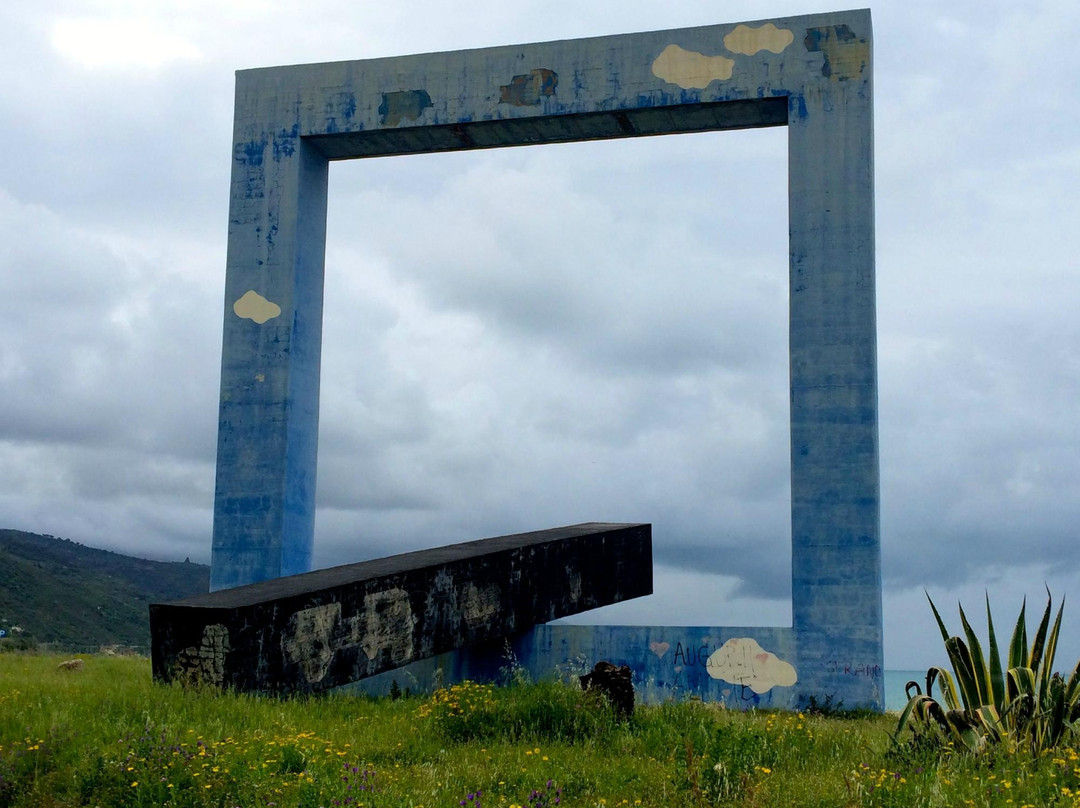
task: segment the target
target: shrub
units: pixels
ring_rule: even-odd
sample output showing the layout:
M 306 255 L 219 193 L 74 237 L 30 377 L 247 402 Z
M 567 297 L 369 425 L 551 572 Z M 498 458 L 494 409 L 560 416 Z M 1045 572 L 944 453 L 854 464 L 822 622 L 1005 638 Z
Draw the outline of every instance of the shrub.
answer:
M 528 685 L 513 685 L 496 689 L 493 685 L 465 681 L 447 688 L 437 689 L 418 711 L 418 717 L 431 719 L 443 737 L 455 742 L 495 739 L 513 742 L 523 741 L 576 743 L 610 733 L 617 724 L 612 708 L 603 697 L 595 693 L 586 693 L 558 682 L 540 682 Z

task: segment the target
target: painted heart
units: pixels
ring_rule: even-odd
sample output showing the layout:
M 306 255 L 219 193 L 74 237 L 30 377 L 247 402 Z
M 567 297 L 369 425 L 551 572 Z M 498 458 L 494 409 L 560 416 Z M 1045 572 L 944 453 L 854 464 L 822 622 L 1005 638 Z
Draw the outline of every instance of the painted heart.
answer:
M 669 643 L 665 642 L 658 642 L 654 641 L 649 644 L 650 650 L 659 657 L 661 660 L 670 647 Z

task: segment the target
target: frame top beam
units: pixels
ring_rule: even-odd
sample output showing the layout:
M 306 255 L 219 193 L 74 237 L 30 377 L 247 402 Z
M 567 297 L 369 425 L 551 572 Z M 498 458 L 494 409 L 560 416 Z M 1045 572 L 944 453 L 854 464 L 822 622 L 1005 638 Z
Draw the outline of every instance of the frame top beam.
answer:
M 276 121 L 286 124 L 276 132 L 250 130 L 249 150 L 272 146 L 272 155 L 291 154 L 297 137 L 308 138 L 329 159 L 547 143 L 785 124 L 784 104 L 765 102 L 803 93 L 810 86 L 869 80 L 871 25 L 869 9 L 709 26 L 397 57 L 242 70 L 237 73 L 237 124 Z M 697 106 L 696 115 L 670 114 L 678 107 Z M 712 105 L 743 100 L 742 108 Z

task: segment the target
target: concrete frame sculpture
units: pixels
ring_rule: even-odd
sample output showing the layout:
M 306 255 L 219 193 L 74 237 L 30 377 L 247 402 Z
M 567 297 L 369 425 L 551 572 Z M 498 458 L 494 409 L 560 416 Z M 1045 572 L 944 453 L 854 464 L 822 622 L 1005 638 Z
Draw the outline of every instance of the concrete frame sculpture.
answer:
M 868 9 L 743 23 L 426 55 L 239 71 L 237 81 L 211 587 L 219 589 L 309 570 L 313 538 L 328 161 L 367 157 L 780 125 L 788 125 L 792 574 L 792 626 L 775 628 L 539 626 L 513 642 L 520 661 L 540 673 L 577 656 L 631 665 L 646 699 L 684 691 L 732 704 L 789 707 L 829 695 L 850 707 L 883 708 L 875 303 L 871 21 Z M 487 663 L 480 651 L 438 661 L 451 675 L 476 675 Z

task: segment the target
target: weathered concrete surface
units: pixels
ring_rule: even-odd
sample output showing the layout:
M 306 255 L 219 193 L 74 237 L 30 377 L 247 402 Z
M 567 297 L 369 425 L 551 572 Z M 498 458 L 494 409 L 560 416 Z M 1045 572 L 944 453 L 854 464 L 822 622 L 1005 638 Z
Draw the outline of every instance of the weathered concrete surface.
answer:
M 872 30 L 868 9 L 683 29 L 435 54 L 241 71 L 237 78 L 211 586 L 220 589 L 308 570 L 313 539 L 327 178 L 329 160 L 779 125 L 788 125 L 792 542 L 792 627 L 707 630 L 695 647 L 733 640 L 756 642 L 764 654 L 778 653 L 796 670 L 797 684 L 752 674 L 755 684 L 774 682 L 766 693 L 738 687 L 773 705 L 794 704 L 799 694 L 831 695 L 851 707 L 883 708 L 874 228 Z M 653 669 L 650 643 L 681 643 L 672 628 L 561 632 L 558 646 L 644 671 Z M 723 680 L 707 676 L 687 683 L 716 698 Z M 545 666 L 551 657 L 546 646 L 527 658 Z
M 554 672 L 574 681 L 601 660 L 632 669 L 637 702 L 656 703 L 692 695 L 710 702 L 721 702 L 734 709 L 793 709 L 806 706 L 813 695 L 819 702 L 828 694 L 848 707 L 857 705 L 848 699 L 851 690 L 835 686 L 832 682 L 882 683 L 882 672 L 872 657 L 856 660 L 831 657 L 819 672 L 801 662 L 796 632 L 792 628 L 693 626 L 591 626 L 555 624 L 538 625 L 508 640 L 515 661 L 538 677 L 550 677 Z M 362 680 L 356 688 L 371 694 L 386 695 L 394 683 L 423 693 L 442 683 L 468 679 L 476 681 L 496 681 L 507 664 L 506 641 L 473 646 L 466 651 L 447 653 Z M 818 673 L 833 680 L 823 691 Z M 838 642 L 837 649 L 842 654 L 846 647 Z
M 521 632 L 538 623 L 652 593 L 651 525 L 587 524 L 474 541 L 262 582 L 150 607 L 153 673 L 156 679 L 194 681 L 243 690 L 283 693 L 320 691 L 451 650 Z

